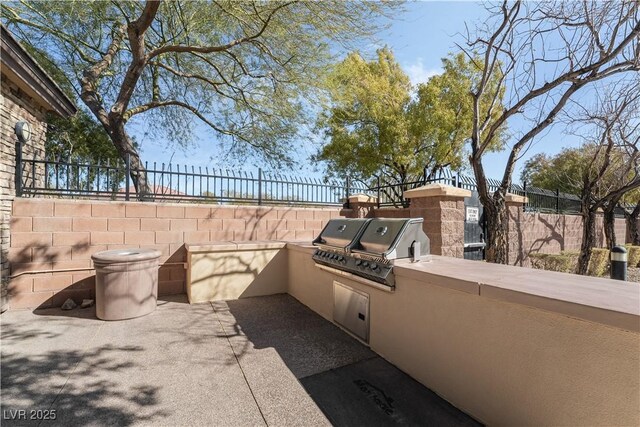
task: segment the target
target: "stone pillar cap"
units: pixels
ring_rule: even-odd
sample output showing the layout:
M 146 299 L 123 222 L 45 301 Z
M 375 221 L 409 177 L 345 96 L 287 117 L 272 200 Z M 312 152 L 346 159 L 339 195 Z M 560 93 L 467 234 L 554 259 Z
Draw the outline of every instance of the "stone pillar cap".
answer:
M 528 203 L 529 200 L 528 197 L 510 193 L 507 193 L 505 197 L 505 202 L 510 203 L 520 203 L 525 204 L 523 203 Z
M 362 193 L 358 193 L 349 196 L 348 201 L 352 203 L 368 203 L 377 204 L 378 200 L 377 197 L 371 196 L 367 194 Z
M 406 191 L 403 194 L 405 198 L 410 199 L 425 197 L 434 197 L 439 196 L 458 197 L 463 198 L 471 196 L 471 191 L 469 190 L 451 186 L 440 183 L 432 183 Z

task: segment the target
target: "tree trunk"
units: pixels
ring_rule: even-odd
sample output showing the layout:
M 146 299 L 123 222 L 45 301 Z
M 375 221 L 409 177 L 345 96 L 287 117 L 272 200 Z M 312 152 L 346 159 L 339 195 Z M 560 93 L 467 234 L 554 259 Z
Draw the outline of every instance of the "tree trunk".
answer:
M 604 211 L 604 229 L 606 240 L 607 249 L 611 250 L 617 243 L 616 239 L 615 226 L 615 208 L 616 204 L 610 203 Z
M 640 246 L 640 231 L 638 225 L 638 221 L 640 218 L 640 201 L 631 213 L 630 213 L 625 210 L 624 211 L 627 224 L 628 237 L 627 239 L 631 244 L 636 246 Z
M 109 133 L 114 144 L 120 156 L 124 159 L 129 155 L 130 163 L 130 175 L 135 187 L 138 199 L 142 201 L 146 201 L 153 200 L 153 193 L 148 183 L 146 170 L 136 149 L 126 131 L 123 122 L 118 121 L 114 123 L 110 123 L 109 129 Z
M 508 211 L 505 201 L 506 189 L 500 188 L 491 195 L 480 157 L 471 155 L 470 160 L 475 176 L 479 198 L 484 208 L 487 227 L 486 253 L 486 261 L 501 264 L 508 264 Z
M 508 211 L 504 199 L 500 200 L 489 199 L 489 203 L 483 201 L 487 225 L 486 260 L 493 263 L 508 264 Z
M 588 208 L 583 208 L 583 221 L 582 240 L 580 253 L 578 263 L 577 273 L 583 275 L 587 275 L 589 262 L 592 254 L 592 249 L 595 245 L 595 230 L 596 216 L 595 211 Z

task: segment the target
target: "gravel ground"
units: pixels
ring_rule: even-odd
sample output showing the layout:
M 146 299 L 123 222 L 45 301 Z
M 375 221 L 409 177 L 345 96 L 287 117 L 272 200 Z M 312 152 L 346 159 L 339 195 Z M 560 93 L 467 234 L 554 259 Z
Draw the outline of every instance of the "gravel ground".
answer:
M 631 282 L 640 282 L 640 268 L 628 268 L 627 273 L 627 280 Z

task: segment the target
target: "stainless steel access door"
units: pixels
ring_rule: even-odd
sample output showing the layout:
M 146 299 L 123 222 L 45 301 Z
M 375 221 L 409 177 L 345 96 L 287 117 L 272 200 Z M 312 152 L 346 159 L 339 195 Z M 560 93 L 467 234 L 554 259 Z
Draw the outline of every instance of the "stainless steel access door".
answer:
M 355 336 L 368 343 L 369 339 L 369 327 L 370 323 L 369 314 L 369 295 L 363 292 L 358 291 L 336 281 L 333 282 L 334 298 L 334 306 L 333 317 L 334 321 Z

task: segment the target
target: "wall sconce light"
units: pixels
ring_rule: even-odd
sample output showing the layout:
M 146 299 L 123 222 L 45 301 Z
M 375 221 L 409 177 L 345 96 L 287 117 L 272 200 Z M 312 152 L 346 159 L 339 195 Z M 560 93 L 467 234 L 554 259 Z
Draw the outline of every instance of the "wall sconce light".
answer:
M 15 132 L 18 137 L 22 143 L 27 143 L 30 139 L 32 134 L 31 127 L 29 123 L 25 121 L 21 121 L 17 123 L 16 122 L 15 131 Z

